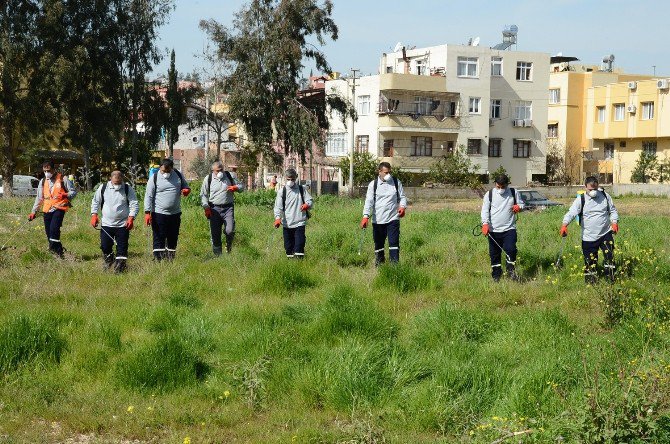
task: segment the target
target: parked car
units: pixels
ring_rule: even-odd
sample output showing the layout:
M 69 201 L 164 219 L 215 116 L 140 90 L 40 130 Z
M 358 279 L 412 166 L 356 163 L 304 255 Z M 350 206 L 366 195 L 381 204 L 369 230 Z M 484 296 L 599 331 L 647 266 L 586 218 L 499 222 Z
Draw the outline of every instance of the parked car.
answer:
M 525 210 L 533 210 L 540 209 L 540 210 L 555 206 L 560 206 L 564 205 L 558 202 L 552 201 L 547 198 L 539 192 L 534 190 L 518 190 L 519 194 L 525 205 Z
M 13 195 L 18 196 L 37 196 L 37 188 L 39 181 L 38 179 L 32 176 L 22 175 L 13 175 Z M 2 176 L 0 176 L 0 197 L 4 197 L 4 184 Z

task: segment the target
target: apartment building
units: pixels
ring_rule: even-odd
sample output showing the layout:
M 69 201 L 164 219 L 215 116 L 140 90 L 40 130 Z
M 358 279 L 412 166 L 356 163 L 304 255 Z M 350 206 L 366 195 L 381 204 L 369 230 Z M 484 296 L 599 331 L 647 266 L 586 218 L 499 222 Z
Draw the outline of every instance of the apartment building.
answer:
M 587 151 L 590 162 L 585 165 L 585 173 L 609 177 L 616 183 L 631 183 L 632 172 L 642 151 L 655 154 L 660 161 L 668 160 L 670 153 L 670 79 L 662 78 L 655 78 L 648 80 L 631 80 L 588 88 L 586 96 L 586 138 L 590 141 Z
M 549 87 L 549 54 L 503 50 L 471 45 L 442 45 L 425 48 L 402 49 L 382 56 L 378 75 L 364 76 L 356 80 L 356 97 L 352 96 L 351 79 L 340 79 L 326 82 L 327 90 L 336 92 L 355 102 L 359 117 L 354 127 L 354 150 L 366 151 L 407 171 L 425 172 L 443 156 L 457 149 L 463 149 L 482 175 L 495 170 L 501 165 L 509 172 L 515 185 L 522 185 L 545 176 L 547 116 L 547 91 Z M 350 124 L 344 127 L 339 116 L 332 116 L 326 149 L 326 156 L 345 156 L 352 144 Z
M 587 96 L 590 88 L 599 87 L 614 83 L 645 80 L 651 79 L 651 76 L 627 74 L 619 70 L 592 65 L 574 64 L 563 60 L 576 60 L 574 57 L 552 57 L 549 79 L 548 112 L 547 145 L 549 150 L 565 157 L 566 172 L 574 183 L 581 183 L 587 174 L 600 174 L 603 181 L 611 181 L 613 169 L 611 159 L 597 159 L 597 154 L 591 148 L 591 143 L 587 135 Z

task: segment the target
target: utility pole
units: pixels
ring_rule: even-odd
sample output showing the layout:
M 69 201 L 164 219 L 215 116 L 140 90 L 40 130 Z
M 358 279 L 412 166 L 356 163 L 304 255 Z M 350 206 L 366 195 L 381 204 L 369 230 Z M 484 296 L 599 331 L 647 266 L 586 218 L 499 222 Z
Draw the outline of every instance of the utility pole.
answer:
M 354 185 L 353 181 L 354 175 L 354 159 L 355 137 L 354 127 L 355 123 L 355 119 L 352 115 L 351 128 L 351 141 L 349 153 L 349 182 L 350 196 L 354 198 Z M 352 107 L 356 108 L 356 74 L 361 70 L 352 68 L 351 70 L 352 74 Z
M 210 149 L 209 146 L 209 131 L 210 127 L 209 120 L 209 111 L 210 105 L 209 96 L 209 92 L 206 93 L 205 114 L 205 126 L 206 130 L 205 139 L 205 161 L 208 162 L 209 160 Z
M 653 75 L 656 76 L 656 65 L 652 65 L 653 71 Z

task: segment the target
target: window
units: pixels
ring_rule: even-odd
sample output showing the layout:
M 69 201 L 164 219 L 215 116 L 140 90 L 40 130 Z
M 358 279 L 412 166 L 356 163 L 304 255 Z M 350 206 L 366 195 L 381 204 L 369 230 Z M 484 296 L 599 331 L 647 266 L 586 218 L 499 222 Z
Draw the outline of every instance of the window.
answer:
M 554 124 L 549 124 L 548 127 L 547 137 L 550 138 L 558 138 L 558 123 L 552 123 Z
M 560 89 L 550 89 L 549 92 L 549 103 L 552 104 L 559 104 L 560 102 Z
M 412 136 L 411 139 L 411 156 L 432 156 L 432 137 Z
M 472 114 L 481 114 L 481 98 L 479 97 L 470 97 L 469 100 L 469 113 Z
M 515 119 L 532 119 L 532 101 L 517 101 L 515 107 Z
M 532 71 L 532 62 L 517 62 L 516 80 L 523 81 L 531 81 Z
M 344 156 L 347 154 L 346 139 L 347 132 L 335 132 L 331 133 L 328 133 L 327 137 L 326 146 L 326 156 L 330 156 L 335 157 L 340 156 Z
M 491 102 L 491 109 L 490 118 L 493 119 L 500 119 L 501 117 L 501 100 L 499 99 L 492 99 Z
M 530 157 L 531 141 L 527 140 L 513 139 L 513 157 L 518 158 L 526 158 Z
M 393 157 L 393 147 L 394 143 L 393 139 L 386 139 L 388 140 L 384 140 L 383 147 L 383 157 Z
M 642 104 L 641 102 L 642 111 L 642 115 L 641 119 L 644 120 L 652 120 L 654 117 L 654 102 L 643 102 Z
M 501 57 L 492 57 L 491 60 L 491 76 L 502 76 L 503 74 L 503 58 Z
M 358 115 L 364 116 L 369 114 L 370 112 L 370 96 L 368 95 L 361 95 L 363 96 L 358 96 L 357 107 L 357 111 Z
M 614 104 L 613 109 L 614 107 L 614 121 L 623 121 L 625 117 L 625 106 L 622 102 L 618 104 Z
M 422 115 L 427 115 L 431 113 L 432 99 L 428 97 L 415 97 L 415 113 Z
M 447 154 L 453 154 L 454 150 L 454 145 L 455 145 L 454 141 L 447 141 Z
M 598 106 L 597 109 L 597 122 L 600 123 L 604 123 L 605 121 L 606 114 L 606 110 L 605 106 Z
M 656 155 L 657 151 L 657 142 L 655 141 L 646 141 L 648 142 L 643 142 L 643 151 L 647 154 Z
M 481 139 L 468 139 L 467 146 L 467 154 L 472 155 L 477 154 L 481 154 Z
M 501 151 L 502 139 L 490 139 L 489 143 L 488 154 L 489 157 L 501 157 Z
M 613 159 L 614 157 L 614 152 L 615 146 L 614 148 L 614 143 L 610 142 L 606 142 L 604 145 L 604 159 L 609 160 Z
M 359 153 L 366 153 L 368 152 L 369 144 L 369 136 L 367 135 L 361 135 L 356 137 L 356 149 L 355 151 Z
M 457 73 L 458 77 L 463 77 L 478 78 L 478 57 L 458 57 L 458 64 Z

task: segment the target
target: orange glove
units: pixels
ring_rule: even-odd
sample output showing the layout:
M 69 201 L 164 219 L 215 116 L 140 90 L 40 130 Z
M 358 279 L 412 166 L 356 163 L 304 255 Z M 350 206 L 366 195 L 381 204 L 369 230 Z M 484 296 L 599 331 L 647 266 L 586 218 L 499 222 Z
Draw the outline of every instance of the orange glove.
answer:
M 611 229 L 614 234 L 617 234 L 619 230 L 618 223 L 614 223 L 611 225 Z
M 560 236 L 562 237 L 566 237 L 568 235 L 567 226 L 568 225 L 562 225 L 561 229 L 560 230 Z
M 515 214 L 519 213 L 521 210 L 520 206 L 515 204 L 515 205 L 512 206 L 512 212 Z
M 129 216 L 125 224 L 125 228 L 130 231 L 131 230 L 133 229 L 134 225 L 134 218 L 131 216 Z
M 481 231 L 484 236 L 488 236 L 490 231 L 489 224 L 483 224 L 481 230 Z
M 239 187 L 236 185 L 232 185 L 234 186 L 228 186 L 226 190 L 226 191 L 231 192 L 235 192 L 239 190 Z
M 90 224 L 93 228 L 96 228 L 99 222 L 98 216 L 97 214 L 93 214 L 91 217 Z
M 57 200 L 61 200 L 69 198 L 68 197 L 68 193 L 63 191 L 60 191 L 57 196 L 55 196 Z
M 208 219 L 210 219 L 212 212 L 210 207 L 205 207 L 207 208 L 204 208 L 205 217 Z
M 304 211 L 302 212 L 309 210 L 310 206 L 306 203 L 301 205 L 301 211 Z
M 368 228 L 367 227 L 369 221 L 369 218 L 367 217 L 363 217 L 360 223 L 361 230 L 362 229 Z
M 152 223 L 152 218 L 150 213 L 146 213 L 144 218 L 146 226 L 150 226 Z
M 274 228 L 279 228 L 280 225 L 281 227 L 281 219 L 275 219 L 274 224 Z
M 28 221 L 33 221 L 35 219 L 36 215 L 35 213 L 30 213 L 28 217 Z
M 402 218 L 405 216 L 405 209 L 404 207 L 400 207 L 398 210 L 399 217 Z
M 191 190 L 190 188 L 182 188 L 181 191 L 182 196 L 186 197 L 190 194 Z

